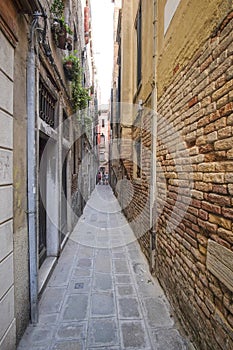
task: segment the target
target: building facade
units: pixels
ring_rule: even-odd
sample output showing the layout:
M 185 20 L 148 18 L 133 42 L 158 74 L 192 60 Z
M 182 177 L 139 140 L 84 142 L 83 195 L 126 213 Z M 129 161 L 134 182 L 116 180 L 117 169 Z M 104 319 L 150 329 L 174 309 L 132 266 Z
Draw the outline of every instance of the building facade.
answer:
M 233 278 L 232 261 L 233 232 L 232 219 L 232 45 L 232 2 L 220 1 L 136 1 L 123 2 L 117 36 L 120 49 L 118 64 L 119 71 L 121 112 L 119 117 L 120 131 L 117 135 L 120 154 L 118 164 L 112 164 L 116 178 L 112 184 L 117 186 L 117 182 L 123 178 L 122 173 L 127 180 L 124 193 L 130 200 L 127 204 L 121 203 L 153 271 L 159 279 L 183 325 L 198 349 L 231 349 L 233 345 L 232 328 L 232 282 Z M 113 99 L 112 114 L 116 110 Z M 113 96 L 117 86 L 113 84 Z M 124 104 L 131 104 L 131 112 L 128 107 Z M 126 143 L 125 138 L 132 141 Z
M 36 322 L 38 317 L 37 306 L 40 295 L 51 271 L 85 204 L 86 199 L 95 185 L 90 175 L 90 168 L 96 168 L 91 154 L 93 145 L 92 118 L 91 110 L 94 105 L 92 97 L 94 86 L 94 71 L 92 55 L 90 7 L 88 1 L 36 1 L 19 0 L 0 3 L 0 40 L 2 49 L 0 55 L 1 94 L 0 103 L 0 189 L 1 193 L 0 212 L 0 281 L 4 281 L 0 289 L 0 348 L 4 350 L 14 349 L 21 337 L 29 321 Z M 76 70 L 72 71 L 68 69 L 66 63 L 70 58 L 76 66 Z M 90 107 L 84 114 L 79 110 Z M 85 177 L 85 182 L 80 181 L 81 177 Z

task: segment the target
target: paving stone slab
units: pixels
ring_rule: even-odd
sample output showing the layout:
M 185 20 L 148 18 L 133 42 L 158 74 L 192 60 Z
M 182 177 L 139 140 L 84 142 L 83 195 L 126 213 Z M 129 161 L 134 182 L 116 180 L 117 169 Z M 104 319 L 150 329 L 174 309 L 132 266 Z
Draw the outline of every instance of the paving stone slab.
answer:
M 65 293 L 66 289 L 64 288 L 62 288 L 48 287 L 43 294 L 42 298 L 39 304 L 40 308 L 40 314 L 47 314 L 56 313 L 60 311 L 63 300 Z
M 39 345 L 35 345 L 31 344 L 30 346 L 27 342 L 27 344 L 21 346 L 19 343 L 19 347 L 18 345 L 17 350 L 27 350 L 25 349 L 32 350 L 50 350 L 50 344 L 48 344 L 50 343 L 41 345 L 37 346 Z
M 163 301 L 164 300 L 160 300 L 157 298 L 144 298 L 143 301 L 143 307 L 145 311 L 145 315 L 147 319 L 149 326 L 153 328 L 160 327 L 171 327 L 174 325 L 174 321 L 167 306 Z
M 116 312 L 114 302 L 114 298 L 112 293 L 95 293 L 92 295 L 91 306 L 91 313 L 92 317 L 105 316 L 111 316 L 115 315 Z
M 77 253 L 77 257 L 80 258 L 89 258 L 93 257 L 94 251 L 94 249 L 90 247 L 84 246 L 80 246 Z
M 47 346 L 51 341 L 55 331 L 55 327 L 42 326 L 42 325 L 37 326 L 29 325 L 25 332 L 24 337 L 20 343 L 20 344 L 22 348 L 25 344 L 29 344 L 31 346 L 39 346 L 37 347 Z
M 124 252 L 113 252 L 113 259 L 127 259 L 127 254 Z
M 151 349 L 151 348 L 147 333 L 143 322 L 139 321 L 125 321 L 120 323 L 122 347 L 123 349 L 134 350 L 147 350 Z M 162 349 L 165 350 L 167 349 Z
M 85 323 L 61 323 L 56 333 L 56 338 L 60 340 L 63 339 L 70 339 L 68 338 L 75 339 L 85 339 L 87 330 L 87 322 Z
M 98 291 L 108 291 L 112 289 L 113 287 L 113 283 L 111 274 L 99 273 L 95 273 L 93 277 L 94 278 L 93 285 L 93 290 Z
M 104 249 L 95 249 L 95 256 L 98 257 L 96 256 L 100 257 L 100 255 L 103 259 L 104 258 L 106 257 L 111 258 L 111 251 L 110 249 L 106 249 L 102 248 Z
M 95 267 L 95 272 L 110 273 L 112 272 L 112 268 L 111 259 L 107 257 L 106 256 L 104 260 L 101 256 L 96 256 L 94 261 Z
M 92 271 L 94 271 L 90 268 L 75 268 L 73 271 L 72 276 L 71 274 L 71 278 L 77 278 L 81 276 L 82 277 L 90 277 L 92 275 Z
M 88 346 L 99 346 L 103 347 L 104 346 L 108 348 L 113 345 L 118 345 L 119 343 L 117 328 L 117 323 L 116 319 L 92 319 L 89 324 L 88 341 Z
M 71 295 L 67 297 L 63 307 L 63 311 L 62 316 L 63 321 L 69 321 L 67 320 L 74 321 L 80 321 L 85 320 L 87 319 L 87 315 L 89 300 L 88 295 L 84 294 L 78 294 L 76 295 Z
M 132 282 L 132 277 L 130 275 L 126 275 L 122 274 L 123 275 L 115 275 L 115 278 L 116 284 L 131 284 Z
M 180 336 L 179 332 L 175 329 L 158 329 L 150 331 L 152 343 L 155 349 L 156 350 L 165 350 L 163 349 L 170 350 L 188 350 L 188 345 L 184 339 Z
M 116 285 L 116 292 L 117 296 L 123 297 L 124 296 L 128 296 L 135 295 L 136 293 L 135 289 L 134 289 L 133 285 L 128 284 L 126 285 Z
M 93 263 L 92 260 L 93 259 L 85 258 L 78 258 L 77 261 L 76 266 L 82 268 L 91 268 Z
M 51 350 L 85 350 L 85 348 L 83 342 L 79 340 L 75 341 L 71 341 L 59 342 L 55 343 L 52 347 Z
M 39 314 L 38 324 L 44 325 L 47 324 L 53 325 L 57 323 L 59 313 L 54 313 L 56 314 L 41 315 Z
M 115 259 L 114 261 L 113 259 L 113 265 L 115 274 L 129 274 L 130 272 L 127 260 L 119 260 Z
M 141 319 L 142 317 L 142 315 L 140 311 L 140 308 L 138 299 L 133 297 L 123 297 L 125 298 L 120 298 L 118 299 L 119 313 L 119 318 L 122 319 Z
M 136 284 L 138 291 L 139 294 L 144 297 L 163 297 L 164 295 L 164 293 L 161 287 L 158 282 L 149 275 L 146 273 L 142 275 L 136 275 Z
M 92 279 L 83 277 L 79 277 L 75 279 L 73 279 L 71 280 L 68 287 L 67 294 L 85 293 L 89 293 L 91 289 L 91 280 Z

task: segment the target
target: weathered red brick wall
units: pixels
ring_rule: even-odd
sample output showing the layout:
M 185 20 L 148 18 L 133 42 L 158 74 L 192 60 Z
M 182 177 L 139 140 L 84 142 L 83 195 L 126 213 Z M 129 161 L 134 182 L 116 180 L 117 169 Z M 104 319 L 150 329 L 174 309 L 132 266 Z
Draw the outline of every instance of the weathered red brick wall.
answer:
M 208 270 L 206 264 L 208 238 L 233 251 L 233 89 L 233 21 L 230 15 L 219 29 L 195 55 L 188 65 L 176 72 L 173 80 L 158 102 L 158 148 L 157 152 L 158 164 L 158 210 L 160 215 L 158 223 L 156 265 L 157 275 L 184 324 L 193 336 L 199 349 L 218 350 L 233 349 L 233 293 L 217 278 Z
M 145 107 L 139 119 L 137 119 L 131 129 L 131 133 L 127 133 L 128 144 L 124 142 L 124 138 L 122 139 L 121 154 L 123 161 L 125 171 L 128 182 L 125 182 L 120 191 L 122 195 L 118 194 L 118 199 L 135 235 L 139 242 L 144 253 L 148 260 L 150 259 L 150 242 L 149 227 L 150 219 L 149 215 L 150 211 L 149 209 L 150 203 L 149 192 L 150 180 L 151 158 L 151 108 Z M 137 164 L 137 160 L 134 153 L 134 143 L 139 137 L 141 140 L 141 160 L 140 164 Z M 140 167 L 141 176 L 137 178 L 136 171 L 137 165 Z

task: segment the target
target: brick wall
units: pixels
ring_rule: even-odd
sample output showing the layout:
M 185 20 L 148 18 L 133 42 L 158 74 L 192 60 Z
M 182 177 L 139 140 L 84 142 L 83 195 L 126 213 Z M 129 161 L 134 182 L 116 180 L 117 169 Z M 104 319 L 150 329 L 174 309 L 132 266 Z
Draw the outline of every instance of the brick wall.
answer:
M 212 36 L 195 55 L 186 67 L 175 70 L 173 80 L 158 102 L 158 148 L 157 152 L 158 166 L 158 210 L 160 215 L 158 223 L 156 262 L 157 275 L 184 325 L 192 335 L 199 349 L 233 349 L 233 291 L 216 274 L 211 273 L 206 264 L 209 239 L 228 249 L 229 256 L 233 256 L 233 174 L 233 37 L 232 32 L 233 24 L 232 15 L 229 15 Z

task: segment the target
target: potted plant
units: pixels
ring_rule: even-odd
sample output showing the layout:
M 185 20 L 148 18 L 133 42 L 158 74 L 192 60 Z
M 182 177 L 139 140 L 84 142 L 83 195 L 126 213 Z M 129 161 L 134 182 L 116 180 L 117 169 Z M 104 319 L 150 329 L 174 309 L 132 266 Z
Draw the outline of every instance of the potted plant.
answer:
M 56 45 L 63 50 L 67 48 L 68 50 L 72 50 L 72 45 L 71 38 L 67 39 L 69 34 L 70 37 L 73 33 L 71 29 L 65 21 L 63 16 L 64 8 L 64 4 L 62 0 L 54 0 L 51 6 L 52 22 L 51 28 L 52 30 Z
M 74 53 L 67 56 L 63 59 L 63 63 L 64 69 L 66 75 L 69 80 L 73 80 L 74 76 L 78 74 L 79 72 L 79 60 L 77 56 L 77 51 L 74 51 Z

